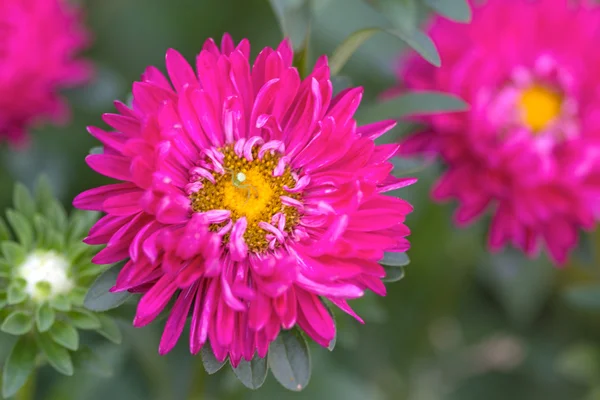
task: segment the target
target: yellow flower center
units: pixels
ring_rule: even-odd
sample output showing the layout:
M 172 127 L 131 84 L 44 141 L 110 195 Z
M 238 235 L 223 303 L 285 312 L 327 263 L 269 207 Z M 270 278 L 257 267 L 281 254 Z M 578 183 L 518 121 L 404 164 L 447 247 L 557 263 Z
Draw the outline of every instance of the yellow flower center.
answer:
M 293 188 L 296 184 L 288 165 L 281 176 L 273 176 L 273 172 L 279 163 L 280 156 L 269 152 L 265 153 L 261 159 L 258 158 L 258 148 L 253 149 L 253 160 L 249 161 L 243 157 L 239 157 L 231 144 L 219 150 L 224 156 L 223 165 L 226 173 L 213 172 L 214 184 L 205 178 L 202 182 L 204 187 L 191 195 L 192 209 L 196 212 L 204 212 L 212 210 L 230 210 L 232 223 L 245 216 L 248 223 L 244 238 L 249 250 L 255 252 L 262 252 L 267 250 L 269 243 L 266 237 L 268 232 L 258 226 L 260 222 L 272 223 L 273 216 L 278 213 L 283 213 L 285 217 L 285 231 L 290 234 L 300 218 L 297 208 L 283 204 L 280 197 L 286 196 L 299 201 L 300 194 L 287 192 L 283 187 Z M 226 224 L 222 223 L 211 226 L 211 230 L 216 231 Z M 229 240 L 229 233 L 223 237 L 226 244 Z
M 560 114 L 563 100 L 560 94 L 544 86 L 538 85 L 534 85 L 522 92 L 518 103 L 521 114 L 522 122 L 531 130 L 536 133 L 544 129 Z

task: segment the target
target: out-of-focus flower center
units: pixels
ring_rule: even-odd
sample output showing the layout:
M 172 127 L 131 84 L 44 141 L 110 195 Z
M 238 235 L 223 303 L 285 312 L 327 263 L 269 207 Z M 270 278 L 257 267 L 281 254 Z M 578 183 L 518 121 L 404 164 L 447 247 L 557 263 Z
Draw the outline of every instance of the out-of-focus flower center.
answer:
M 43 301 L 54 297 L 57 295 L 70 292 L 75 286 L 73 281 L 69 278 L 68 273 L 70 266 L 69 262 L 65 257 L 54 251 L 42 251 L 29 254 L 24 262 L 18 269 L 18 275 L 26 281 L 25 292 L 33 299 L 37 301 Z
M 301 195 L 295 193 L 290 193 L 283 187 L 292 188 L 296 186 L 296 181 L 289 166 L 282 167 L 281 156 L 269 151 L 259 154 L 259 148 L 255 147 L 251 149 L 252 154 L 251 161 L 237 154 L 232 144 L 217 150 L 224 156 L 221 162 L 224 172 L 210 171 L 211 179 L 207 177 L 201 180 L 203 187 L 190 195 L 193 212 L 206 212 L 212 210 L 227 210 L 231 212 L 230 220 L 234 223 L 240 218 L 245 217 L 248 225 L 243 237 L 250 251 L 257 252 L 262 252 L 268 249 L 270 243 L 275 243 L 267 237 L 270 232 L 262 228 L 260 223 L 276 224 L 275 220 L 285 217 L 284 232 L 290 234 L 300 218 L 298 208 L 283 203 L 281 196 L 298 201 Z M 216 231 L 226 226 L 225 222 L 212 224 L 211 229 Z M 229 234 L 225 234 L 223 242 L 229 242 Z
M 562 95 L 547 87 L 540 85 L 534 85 L 522 91 L 518 103 L 519 110 L 521 115 L 522 121 L 530 130 L 537 133 L 543 130 L 558 117 L 560 117 L 563 100 Z

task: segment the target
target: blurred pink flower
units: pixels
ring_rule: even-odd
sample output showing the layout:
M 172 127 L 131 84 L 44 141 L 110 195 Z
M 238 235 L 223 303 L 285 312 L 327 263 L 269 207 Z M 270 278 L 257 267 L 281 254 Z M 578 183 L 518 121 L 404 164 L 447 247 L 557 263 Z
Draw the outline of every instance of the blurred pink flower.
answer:
M 459 205 L 454 217 L 458 225 L 468 224 L 489 209 L 493 214 L 489 238 L 490 249 L 497 251 L 509 241 L 533 258 L 544 242 L 554 262 L 564 263 L 577 242 L 579 229 L 593 229 L 598 212 L 600 188 L 600 54 L 597 49 L 600 38 L 600 10 L 590 2 L 558 0 L 524 1 L 491 0 L 474 7 L 473 23 L 469 25 L 453 23 L 438 17 L 432 20 L 429 32 L 439 49 L 443 65 L 438 70 L 413 54 L 402 62 L 398 72 L 405 86 L 392 90 L 392 95 L 407 88 L 413 90 L 433 90 L 454 93 L 472 105 L 469 112 L 417 117 L 427 127 L 403 142 L 400 154 L 418 153 L 439 155 L 448 168 L 432 190 L 435 200 L 457 199 Z
M 23 144 L 27 138 L 27 131 L 32 127 L 48 119 L 56 123 L 64 123 L 70 118 L 68 105 L 59 97 L 58 90 L 84 82 L 90 76 L 91 66 L 85 61 L 76 59 L 76 53 L 88 45 L 88 37 L 80 23 L 80 13 L 63 0 L 0 0 L 0 142 L 7 140 L 12 143 Z
M 363 296 L 365 288 L 384 296 L 386 291 L 381 279 L 386 273 L 378 263 L 385 252 L 405 252 L 409 246 L 404 218 L 413 208 L 405 201 L 382 194 L 413 183 L 415 179 L 398 179 L 390 175 L 393 165 L 387 161 L 397 151 L 398 145 L 375 146 L 374 140 L 396 124 L 389 120 L 357 128 L 353 115 L 361 100 L 362 88 L 348 89 L 333 98 L 327 58 L 320 58 L 309 76 L 302 80 L 292 65 L 293 52 L 286 40 L 276 49 L 264 48 L 250 69 L 250 43 L 245 39 L 235 46 L 230 36 L 225 35 L 220 49 L 209 39 L 196 59 L 197 74 L 176 50 L 167 51 L 166 64 L 170 82 L 157 68 L 149 67 L 133 88 L 133 107 L 116 102 L 120 115 L 106 114 L 104 120 L 115 132 L 90 127 L 90 132 L 104 144 L 105 153 L 86 158 L 92 170 L 123 182 L 82 192 L 74 201 L 75 207 L 107 212 L 91 231 L 86 243 L 108 245 L 93 261 L 104 265 L 128 258 L 112 291 L 144 292 L 133 325 L 140 327 L 152 322 L 171 300 L 175 298 L 159 348 L 161 355 L 171 350 L 182 333 L 187 317 L 191 314 L 190 351 L 196 354 L 209 339 L 216 358 L 223 361 L 228 356 L 235 367 L 242 358 L 251 360 L 256 350 L 262 358 L 280 331 L 297 325 L 319 344 L 326 347 L 335 336 L 335 324 L 321 299 L 325 298 L 359 320 L 346 301 Z

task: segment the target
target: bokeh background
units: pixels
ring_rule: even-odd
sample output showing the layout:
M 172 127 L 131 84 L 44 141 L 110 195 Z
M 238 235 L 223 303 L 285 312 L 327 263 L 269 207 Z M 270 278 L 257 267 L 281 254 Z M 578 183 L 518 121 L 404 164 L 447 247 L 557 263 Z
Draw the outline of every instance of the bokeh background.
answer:
M 211 377 L 205 374 L 199 357 L 190 356 L 185 338 L 169 356 L 158 357 L 157 348 L 164 320 L 141 330 L 130 327 L 135 305 L 127 304 L 117 311 L 124 338 L 122 346 L 114 346 L 92 335 L 86 338 L 101 354 L 105 364 L 94 366 L 102 377 L 82 372 L 66 379 L 47 367 L 40 372 L 37 398 L 47 400 L 201 400 L 258 399 L 365 400 L 403 399 L 410 400 L 600 399 L 600 315 L 595 310 L 599 305 L 600 262 L 594 249 L 600 238 L 591 233 L 585 236 L 570 265 L 558 271 L 545 259 L 525 260 L 519 253 L 508 252 L 492 257 L 485 250 L 485 221 L 462 231 L 453 226 L 450 205 L 433 205 L 427 194 L 440 168 L 437 164 L 403 160 L 413 166 L 420 182 L 399 192 L 416 207 L 407 224 L 412 228 L 410 262 L 403 280 L 388 285 L 388 297 L 368 296 L 352 304 L 367 322 L 364 326 L 339 313 L 337 346 L 334 352 L 312 346 L 313 377 L 307 389 L 300 393 L 287 392 L 271 376 L 261 390 L 253 393 L 242 386 L 227 367 Z M 113 99 L 126 100 L 132 84 L 148 64 L 164 68 L 164 55 L 169 46 L 178 49 L 191 61 L 208 37 L 218 39 L 227 31 L 236 39 L 250 38 L 254 55 L 264 46 L 276 46 L 281 38 L 280 28 L 267 0 L 90 0 L 81 2 L 95 42 L 87 54 L 97 65 L 96 80 L 87 86 L 67 93 L 73 107 L 73 121 L 68 127 L 45 127 L 34 131 L 32 145 L 20 153 L 0 145 L 0 210 L 10 205 L 13 182 L 21 181 L 30 187 L 40 172 L 50 177 L 56 194 L 68 208 L 74 195 L 105 182 L 85 165 L 84 158 L 97 143 L 85 130 L 88 125 L 103 126 L 100 117 L 103 112 L 113 112 Z M 382 17 L 360 0 L 315 0 L 310 55 L 328 54 L 352 32 L 363 27 L 380 24 Z M 364 103 L 375 103 L 379 94 L 395 83 L 394 62 L 404 49 L 401 42 L 389 36 L 377 35 L 360 48 L 343 70 L 344 82 L 365 87 Z M 400 136 L 411 126 L 401 123 L 386 141 Z M 4 350 L 8 339 L 0 338 L 0 359 L 6 356 Z

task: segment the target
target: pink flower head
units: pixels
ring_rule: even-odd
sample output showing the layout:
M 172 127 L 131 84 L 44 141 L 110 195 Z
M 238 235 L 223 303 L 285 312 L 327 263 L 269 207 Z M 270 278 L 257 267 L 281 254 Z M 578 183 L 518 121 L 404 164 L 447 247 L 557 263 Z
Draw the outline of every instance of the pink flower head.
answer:
M 69 119 L 69 108 L 57 93 L 59 89 L 82 83 L 90 76 L 91 67 L 87 62 L 76 59 L 76 53 L 87 45 L 88 38 L 80 23 L 80 14 L 64 0 L 0 0 L 0 143 L 4 140 L 14 143 L 23 143 L 26 139 L 26 133 L 29 128 L 47 119 L 61 124 Z
M 298 325 L 320 345 L 327 346 L 335 335 L 334 321 L 322 302 L 323 297 L 358 319 L 346 301 L 362 296 L 366 288 L 385 296 L 385 288 L 381 280 L 386 271 L 377 263 L 385 252 L 405 252 L 409 246 L 404 218 L 413 208 L 406 202 L 382 193 L 411 184 L 414 180 L 391 177 L 392 164 L 387 161 L 397 151 L 398 145 L 375 146 L 374 140 L 395 125 L 389 120 L 357 128 L 353 115 L 361 100 L 362 88 L 350 88 L 332 99 L 332 88 L 326 56 L 319 59 L 310 75 L 303 80 L 292 65 L 293 54 L 288 41 L 283 41 L 277 49 L 264 48 L 251 67 L 249 62 L 250 46 L 246 39 L 235 46 L 230 36 L 225 35 L 220 48 L 210 38 L 196 59 L 196 73 L 179 53 L 170 49 L 165 57 L 169 79 L 151 66 L 133 86 L 133 107 L 116 102 L 119 114 L 106 114 L 103 119 L 114 131 L 90 128 L 90 132 L 104 144 L 105 154 L 87 156 L 87 162 L 94 171 L 123 182 L 90 190 L 76 197 L 74 206 L 108 213 L 92 229 L 86 243 L 108 245 L 93 261 L 103 264 L 130 258 L 119 274 L 114 290 L 143 292 L 133 325 L 140 327 L 150 323 L 175 298 L 159 348 L 161 355 L 171 350 L 182 333 L 187 317 L 191 315 L 190 349 L 195 355 L 208 339 L 218 360 L 229 358 L 235 367 L 242 359 L 251 360 L 256 350 L 262 358 L 280 331 Z
M 471 104 L 471 111 L 418 118 L 428 127 L 404 141 L 400 153 L 432 153 L 440 156 L 448 167 L 432 191 L 435 200 L 457 199 L 459 204 L 454 218 L 458 225 L 468 224 L 487 210 L 493 212 L 489 240 L 491 250 L 500 250 L 508 241 L 533 258 L 544 243 L 555 263 L 564 263 L 577 241 L 579 228 L 592 229 L 596 220 L 600 191 L 600 55 L 596 49 L 600 39 L 600 9 L 585 1 L 550 0 L 526 1 L 489 0 L 483 5 L 474 5 L 473 23 L 469 25 L 458 24 L 439 18 L 434 18 L 428 31 L 440 49 L 443 66 L 435 68 L 413 55 L 401 67 L 399 73 L 409 89 L 443 91 L 456 94 Z

